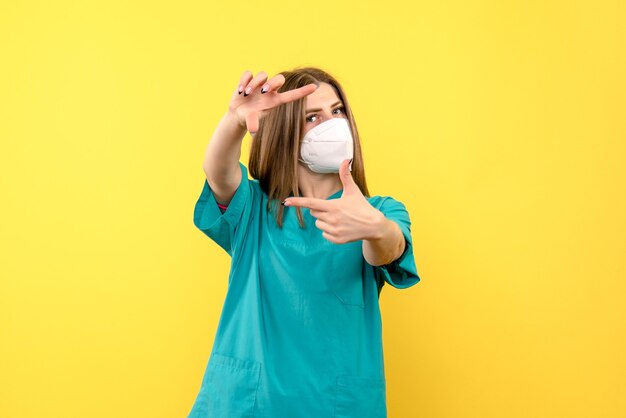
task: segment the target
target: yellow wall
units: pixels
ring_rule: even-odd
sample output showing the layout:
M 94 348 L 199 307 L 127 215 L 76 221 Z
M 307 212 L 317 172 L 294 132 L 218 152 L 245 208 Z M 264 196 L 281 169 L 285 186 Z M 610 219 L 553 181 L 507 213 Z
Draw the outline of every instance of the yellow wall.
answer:
M 371 192 L 395 197 L 407 204 L 413 224 L 414 250 L 422 282 L 406 291 L 385 286 L 381 295 L 390 418 L 626 417 L 625 205 L 626 107 L 626 2 L 616 1 L 391 1 L 377 2 L 240 2 L 4 1 L 0 7 L 0 194 L 2 201 L 0 224 L 0 416 L 8 418 L 60 417 L 185 417 L 198 391 L 222 307 L 230 258 L 192 224 L 192 211 L 203 182 L 202 160 L 205 147 L 244 69 L 276 73 L 299 65 L 319 65 L 337 76 L 347 90 L 360 128 Z M 250 136 L 245 137 L 242 159 L 247 165 Z

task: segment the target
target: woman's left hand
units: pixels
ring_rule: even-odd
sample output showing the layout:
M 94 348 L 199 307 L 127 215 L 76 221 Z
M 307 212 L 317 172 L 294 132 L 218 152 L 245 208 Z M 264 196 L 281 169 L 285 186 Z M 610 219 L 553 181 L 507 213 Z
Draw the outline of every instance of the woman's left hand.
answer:
M 350 160 L 346 159 L 342 163 L 339 170 L 340 179 L 343 185 L 343 191 L 341 197 L 337 199 L 326 200 L 317 198 L 299 197 L 290 197 L 285 200 L 285 206 L 305 207 L 310 209 L 310 214 L 316 218 L 315 226 L 322 231 L 322 236 L 331 242 L 339 244 L 362 240 L 380 239 L 386 218 L 383 213 L 372 206 L 362 193 L 352 177 L 349 168 Z

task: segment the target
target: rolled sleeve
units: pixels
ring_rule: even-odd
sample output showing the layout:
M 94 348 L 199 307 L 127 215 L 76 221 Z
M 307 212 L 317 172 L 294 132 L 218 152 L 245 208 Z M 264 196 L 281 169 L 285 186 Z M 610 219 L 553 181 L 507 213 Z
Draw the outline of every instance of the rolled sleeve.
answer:
M 232 256 L 232 251 L 235 244 L 235 233 L 238 225 L 247 223 L 245 217 L 250 215 L 250 209 L 246 210 L 251 198 L 251 182 L 248 178 L 247 168 L 239 161 L 241 172 L 241 181 L 226 210 L 222 212 L 219 207 L 207 179 L 205 178 L 201 193 L 194 207 L 193 219 L 194 225 Z
M 376 276 L 396 288 L 407 288 L 416 284 L 420 281 L 413 253 L 412 239 L 410 230 L 411 224 L 409 215 L 404 204 L 390 197 L 386 197 L 383 201 L 379 209 L 387 218 L 397 223 L 401 230 L 405 241 L 405 246 L 404 251 L 401 256 L 392 262 L 386 265 L 374 266 Z

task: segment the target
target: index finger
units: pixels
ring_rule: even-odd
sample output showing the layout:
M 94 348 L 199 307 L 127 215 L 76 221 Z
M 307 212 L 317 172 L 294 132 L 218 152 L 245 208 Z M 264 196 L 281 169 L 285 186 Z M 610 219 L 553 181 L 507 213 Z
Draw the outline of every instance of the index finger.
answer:
M 326 211 L 330 210 L 332 203 L 326 200 L 321 199 L 317 198 L 299 197 L 290 197 L 285 200 L 285 206 L 304 207 L 320 211 Z
M 281 103 L 285 103 L 299 99 L 308 95 L 314 92 L 319 86 L 318 84 L 312 83 L 296 89 L 286 91 L 278 94 L 279 99 L 280 97 Z

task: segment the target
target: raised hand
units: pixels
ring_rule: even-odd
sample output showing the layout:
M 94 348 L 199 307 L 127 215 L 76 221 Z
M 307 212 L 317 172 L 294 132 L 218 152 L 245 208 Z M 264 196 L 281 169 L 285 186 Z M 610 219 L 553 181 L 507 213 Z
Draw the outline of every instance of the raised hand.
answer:
M 349 170 L 350 159 L 345 159 L 340 166 L 339 174 L 343 187 L 342 196 L 337 199 L 326 200 L 317 198 L 301 197 L 288 197 L 283 205 L 309 208 L 312 216 L 316 218 L 315 226 L 323 231 L 322 236 L 331 242 L 339 244 L 360 240 L 372 240 L 380 238 L 382 229 L 386 218 L 383 213 L 372 206 L 367 200 L 353 179 Z
M 267 73 L 263 71 L 258 72 L 254 78 L 250 71 L 246 70 L 241 77 L 238 87 L 233 93 L 228 110 L 234 114 L 242 127 L 244 127 L 252 134 L 256 133 L 259 127 L 259 119 L 266 115 L 268 110 L 279 105 L 302 98 L 318 89 L 316 84 L 309 84 L 299 88 L 279 93 L 277 90 L 285 83 L 285 78 L 282 74 L 278 74 L 267 81 Z

